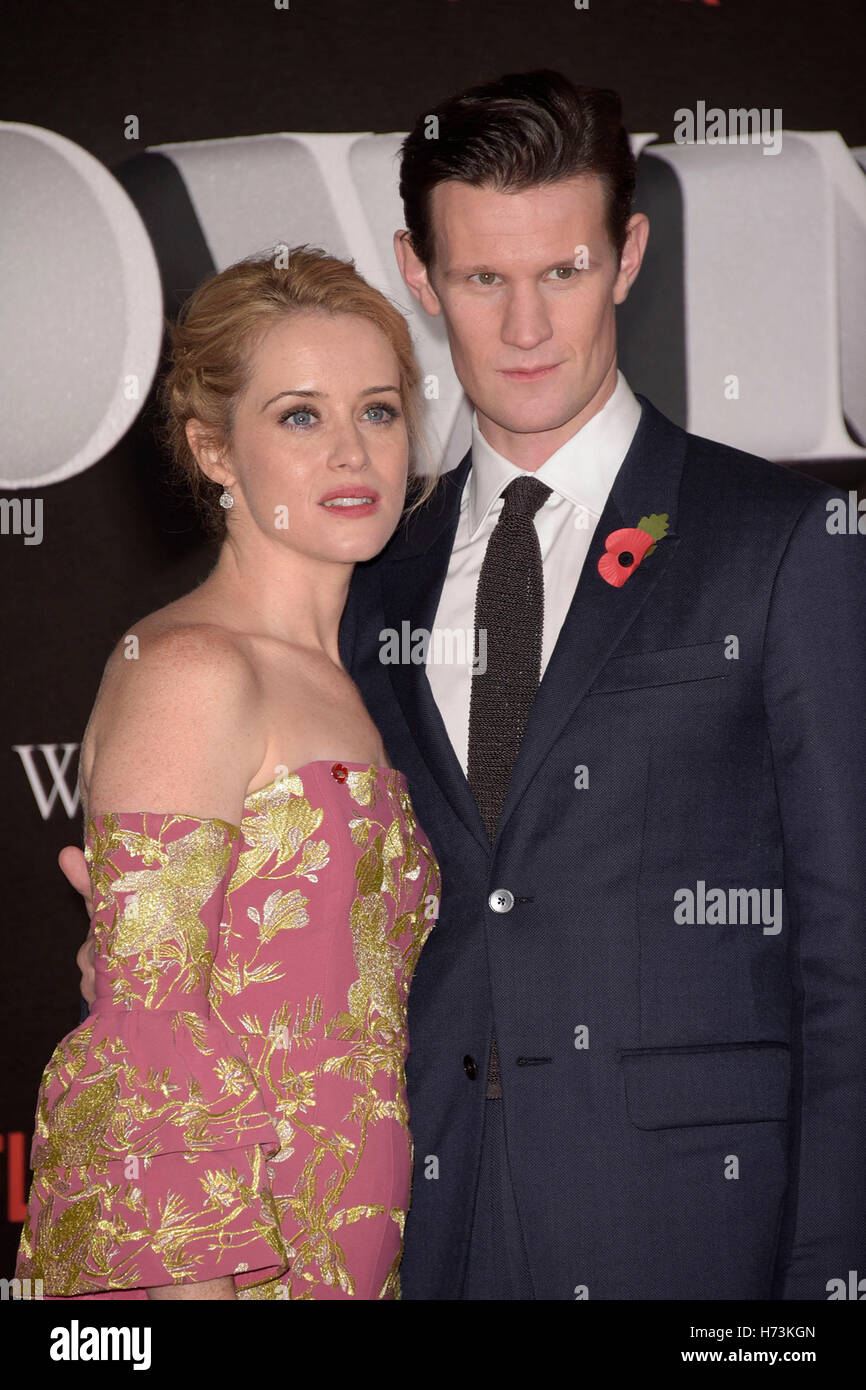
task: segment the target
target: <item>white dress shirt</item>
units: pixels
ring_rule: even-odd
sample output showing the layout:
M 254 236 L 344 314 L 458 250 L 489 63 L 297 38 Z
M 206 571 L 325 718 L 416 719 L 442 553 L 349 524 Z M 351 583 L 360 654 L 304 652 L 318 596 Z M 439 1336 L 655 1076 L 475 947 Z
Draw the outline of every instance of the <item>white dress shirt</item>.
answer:
M 542 678 L 576 589 L 594 532 L 616 476 L 631 443 L 640 418 L 642 408 L 619 370 L 616 387 L 604 407 L 531 474 L 551 488 L 551 493 L 533 518 L 540 545 L 544 580 L 544 612 L 541 666 Z M 482 436 L 474 410 L 472 420 L 472 466 L 463 491 L 455 539 L 426 657 L 426 674 L 450 739 L 465 774 L 467 769 L 473 633 L 477 586 L 487 544 L 503 506 L 502 492 L 509 483 L 527 472 L 498 454 Z M 435 641 L 436 633 L 464 634 L 464 641 Z M 467 652 L 469 660 L 454 659 Z

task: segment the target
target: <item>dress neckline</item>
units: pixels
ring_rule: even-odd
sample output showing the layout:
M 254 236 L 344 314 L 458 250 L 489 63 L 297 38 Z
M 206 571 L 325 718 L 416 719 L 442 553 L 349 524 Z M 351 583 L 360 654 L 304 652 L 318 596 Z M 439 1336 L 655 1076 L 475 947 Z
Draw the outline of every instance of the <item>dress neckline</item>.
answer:
M 293 776 L 298 776 L 305 771 L 313 767 L 324 765 L 336 767 L 341 765 L 347 769 L 365 771 L 374 770 L 394 774 L 398 778 L 406 781 L 405 774 L 401 771 L 388 765 L 376 764 L 369 762 L 353 762 L 342 759 L 319 759 L 312 760 L 273 779 L 248 794 L 243 805 L 280 783 L 286 782 Z
M 249 793 L 243 803 L 244 807 L 280 783 L 287 782 L 289 778 L 317 766 L 342 766 L 349 770 L 371 771 L 391 773 L 406 786 L 406 775 L 401 771 L 386 765 L 341 760 L 319 759 L 310 761 L 278 777 Z M 88 818 L 85 830 L 85 840 L 89 839 L 91 829 L 95 829 L 105 819 L 106 815 L 141 815 L 150 814 L 169 815 L 203 823 L 203 818 L 180 812 L 125 812 L 104 812 Z M 219 818 L 210 818 L 216 823 L 225 825 L 234 830 L 241 831 L 243 826 Z M 338 785 L 343 785 L 336 779 L 331 779 Z

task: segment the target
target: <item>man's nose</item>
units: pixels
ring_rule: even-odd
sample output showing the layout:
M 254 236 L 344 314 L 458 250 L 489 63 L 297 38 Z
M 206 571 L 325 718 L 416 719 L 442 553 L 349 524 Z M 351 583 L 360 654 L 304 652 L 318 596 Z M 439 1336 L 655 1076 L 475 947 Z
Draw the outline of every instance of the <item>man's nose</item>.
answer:
M 514 287 L 509 297 L 502 325 L 501 334 L 504 343 L 526 350 L 530 350 L 552 337 L 552 325 L 540 290 L 535 286 Z

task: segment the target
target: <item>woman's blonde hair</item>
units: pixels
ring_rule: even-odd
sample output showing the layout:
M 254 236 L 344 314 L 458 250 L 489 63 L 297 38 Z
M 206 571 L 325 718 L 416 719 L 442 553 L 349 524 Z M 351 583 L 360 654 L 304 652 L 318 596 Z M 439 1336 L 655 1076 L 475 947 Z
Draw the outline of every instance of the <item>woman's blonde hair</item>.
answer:
M 193 418 L 203 423 L 208 437 L 222 448 L 231 438 L 236 402 L 250 381 L 252 353 L 260 337 L 274 322 L 297 312 L 319 311 L 331 314 L 355 314 L 370 321 L 384 334 L 398 359 L 400 392 L 410 451 L 406 515 L 421 505 L 434 491 L 437 480 L 421 423 L 420 373 L 406 319 L 393 303 L 358 274 L 353 262 L 342 260 L 306 243 L 291 249 L 281 247 L 239 261 L 201 284 L 184 304 L 174 325 L 170 327 L 169 363 L 159 391 L 163 420 L 160 435 L 177 473 L 191 491 L 209 534 L 222 537 L 225 533 L 225 512 L 218 501 L 222 487 L 203 474 L 186 437 L 186 423 Z M 425 456 L 429 472 L 416 472 L 419 453 Z

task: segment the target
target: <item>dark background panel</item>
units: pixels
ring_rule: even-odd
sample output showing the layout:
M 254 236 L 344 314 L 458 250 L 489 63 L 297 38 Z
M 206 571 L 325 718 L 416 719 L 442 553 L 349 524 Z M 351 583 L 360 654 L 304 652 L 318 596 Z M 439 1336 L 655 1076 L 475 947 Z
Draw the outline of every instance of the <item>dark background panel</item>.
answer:
M 671 141 L 677 107 L 707 105 L 781 107 L 786 130 L 838 130 L 849 146 L 866 145 L 866 103 L 863 98 L 863 0 L 720 0 L 590 0 L 589 10 L 576 10 L 572 0 L 296 0 L 278 11 L 270 0 L 144 0 L 133 4 L 6 0 L 0 19 L 0 117 L 58 131 L 119 172 L 133 194 L 137 170 L 126 162 L 151 145 L 282 131 L 400 131 L 449 93 L 509 71 L 553 65 L 577 81 L 616 87 L 623 95 L 627 127 Z M 78 1021 L 76 950 L 87 928 L 82 908 L 54 865 L 62 844 L 81 840 L 81 824 L 57 802 L 48 820 L 41 816 L 14 745 L 80 743 L 108 650 L 140 617 L 195 585 L 213 562 L 187 503 L 171 489 L 152 439 L 152 401 L 125 438 L 102 461 L 74 479 L 42 490 L 45 536 L 41 546 L 26 547 L 19 536 L 0 536 L 0 660 L 4 738 L 0 747 L 0 837 L 4 865 L 0 1096 L 0 1275 L 11 1273 L 25 1182 L 19 1154 L 30 1136 L 38 1077 L 57 1039 Z M 863 480 L 863 463 L 825 461 L 809 469 L 851 487 Z M 141 122 L 138 142 L 124 139 L 124 120 L 132 113 Z M 682 304 L 671 301 L 667 331 L 681 331 Z M 662 207 L 665 189 L 647 182 L 645 196 Z M 63 256 L 63 208 L 57 207 L 57 255 Z M 639 281 L 628 327 L 638 335 Z M 656 269 L 677 285 L 677 266 L 661 262 Z M 52 396 L 46 389 L 46 410 L 62 407 Z M 159 241 L 158 209 L 150 233 Z M 657 402 L 677 414 L 675 399 Z M 48 770 L 37 753 L 44 786 Z
M 130 153 L 121 128 L 126 113 L 140 116 L 142 144 L 283 131 L 404 130 L 417 112 L 452 91 L 511 70 L 556 66 L 574 79 L 616 87 L 624 96 L 629 129 L 656 132 L 664 142 L 672 139 L 675 109 L 705 100 L 709 105 L 782 107 L 786 129 L 837 129 L 849 145 L 866 143 L 863 79 L 864 6 L 860 0 L 721 0 L 715 7 L 698 0 L 591 0 L 588 10 L 575 10 L 573 0 L 291 0 L 289 10 L 276 10 L 271 0 L 141 0 L 138 4 L 5 0 L 0 91 L 5 117 L 50 126 L 78 142 L 110 166 Z

